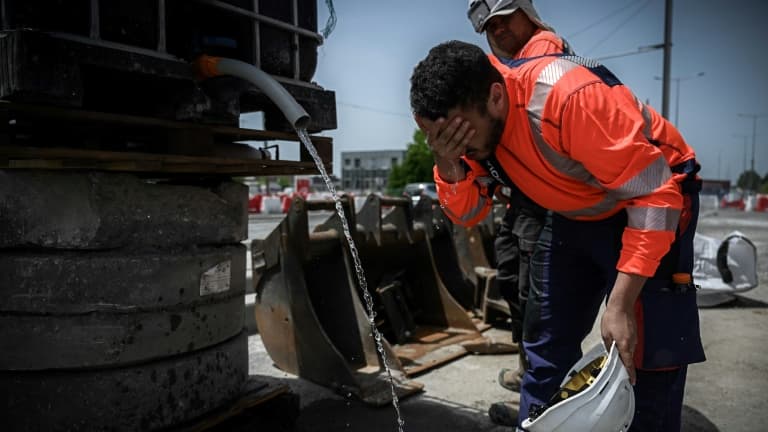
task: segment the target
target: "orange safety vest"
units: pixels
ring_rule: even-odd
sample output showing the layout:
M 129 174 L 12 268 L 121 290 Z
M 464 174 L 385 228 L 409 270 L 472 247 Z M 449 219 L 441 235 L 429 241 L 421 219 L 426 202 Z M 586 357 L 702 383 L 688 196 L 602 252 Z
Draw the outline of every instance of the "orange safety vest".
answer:
M 443 182 L 435 168 L 435 179 L 446 214 L 457 224 L 474 225 L 484 218 L 493 203 L 488 185 L 494 181 L 512 183 L 539 205 L 569 218 L 579 220 L 601 220 L 626 209 L 629 221 L 622 238 L 622 248 L 617 270 L 651 277 L 673 241 L 682 205 L 680 188 L 670 170 L 670 165 L 692 159 L 696 156 L 672 125 L 642 103 L 606 69 L 593 62 L 580 65 L 585 60 L 572 57 L 544 57 L 530 60 L 514 68 L 505 67 L 493 56 L 488 57 L 503 75 L 509 99 L 509 110 L 503 135 L 494 155 L 488 161 L 474 161 L 463 158 L 467 168 L 466 178 L 454 184 Z

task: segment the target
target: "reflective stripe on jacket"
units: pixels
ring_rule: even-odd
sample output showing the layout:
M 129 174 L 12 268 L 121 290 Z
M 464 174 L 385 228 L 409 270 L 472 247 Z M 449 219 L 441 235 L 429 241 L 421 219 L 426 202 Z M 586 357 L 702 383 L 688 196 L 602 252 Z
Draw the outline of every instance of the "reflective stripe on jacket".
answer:
M 594 63 L 583 66 L 570 57 L 544 57 L 529 61 L 515 68 L 507 68 L 491 55 L 491 62 L 503 73 L 509 99 L 509 109 L 503 135 L 490 164 L 465 159 L 468 169 L 466 178 L 455 184 L 447 184 L 434 172 L 440 198 L 449 217 L 459 224 L 472 225 L 484 218 L 492 203 L 487 186 L 491 179 L 503 182 L 505 177 L 541 206 L 574 220 L 601 220 L 626 208 L 629 222 L 622 239 L 623 246 L 617 270 L 651 277 L 672 242 L 682 206 L 681 194 L 669 168 L 670 162 L 692 159 L 695 155 L 670 124 L 644 105 L 606 69 Z M 649 139 L 667 142 L 667 150 L 661 145 L 655 146 Z

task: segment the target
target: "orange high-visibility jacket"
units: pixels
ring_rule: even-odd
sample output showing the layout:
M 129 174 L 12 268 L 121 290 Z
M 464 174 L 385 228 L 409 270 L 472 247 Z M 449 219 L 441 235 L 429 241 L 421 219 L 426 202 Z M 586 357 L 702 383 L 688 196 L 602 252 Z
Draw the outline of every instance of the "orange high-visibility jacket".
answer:
M 565 52 L 565 44 L 559 36 L 550 31 L 538 29 L 529 40 L 513 58 L 517 59 L 535 57 L 550 54 L 557 54 Z
M 626 209 L 629 221 L 622 238 L 622 249 L 616 269 L 627 273 L 652 276 L 673 240 L 682 206 L 680 188 L 668 167 L 696 157 L 671 124 L 643 104 L 609 72 L 595 63 L 578 64 L 585 61 L 574 57 L 542 57 L 513 68 L 506 67 L 493 57 L 488 56 L 504 77 L 509 100 L 509 110 L 502 138 L 491 161 L 464 160 L 468 169 L 464 179 L 454 184 L 443 182 L 435 168 L 434 175 L 441 202 L 447 215 L 460 225 L 474 225 L 484 218 L 493 203 L 488 185 L 494 181 L 514 183 L 522 192 L 543 207 L 574 220 L 601 220 Z
M 651 143 L 658 146 L 671 168 L 696 157 L 695 153 L 686 143 L 675 127 L 668 127 L 668 122 L 655 110 L 635 99 L 642 112 L 645 121 L 649 128 L 644 133 Z M 559 36 L 553 32 L 538 28 L 529 40 L 512 59 L 516 60 L 555 54 L 572 53 L 566 42 Z M 687 176 L 683 172 L 672 175 L 681 181 Z M 493 63 L 498 66 L 498 62 Z

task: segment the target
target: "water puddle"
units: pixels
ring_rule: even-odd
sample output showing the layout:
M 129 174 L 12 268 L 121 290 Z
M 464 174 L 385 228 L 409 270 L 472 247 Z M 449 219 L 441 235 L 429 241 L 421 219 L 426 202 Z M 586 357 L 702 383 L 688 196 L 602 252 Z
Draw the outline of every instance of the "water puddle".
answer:
M 392 403 L 395 409 L 397 417 L 398 432 L 403 432 L 405 423 L 401 415 L 398 398 L 396 393 L 394 380 L 388 362 L 386 353 L 383 346 L 382 337 L 375 324 L 375 315 L 373 299 L 368 289 L 364 271 L 360 261 L 358 252 L 350 231 L 343 207 L 332 182 L 325 169 L 324 165 L 311 141 L 306 129 L 297 129 L 297 133 L 302 143 L 307 149 L 313 158 L 334 201 L 336 211 L 341 221 L 344 234 L 349 246 L 355 268 L 357 280 L 362 289 L 366 306 L 368 320 L 375 339 L 377 350 L 382 359 L 389 380 L 392 397 Z

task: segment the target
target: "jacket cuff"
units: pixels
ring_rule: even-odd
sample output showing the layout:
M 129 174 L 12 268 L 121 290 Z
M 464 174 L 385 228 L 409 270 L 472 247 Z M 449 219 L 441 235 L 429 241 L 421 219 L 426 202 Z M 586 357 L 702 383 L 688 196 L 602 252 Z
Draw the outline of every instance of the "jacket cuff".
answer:
M 636 274 L 642 276 L 649 277 L 653 277 L 660 263 L 660 261 L 641 256 L 635 255 L 622 251 L 617 266 L 617 270 L 630 274 Z
M 441 194 L 441 190 L 445 192 L 460 194 L 469 189 L 472 188 L 476 177 L 474 173 L 470 170 L 466 170 L 465 178 L 454 183 L 445 181 L 440 175 L 436 165 L 433 168 L 433 176 L 439 195 Z

